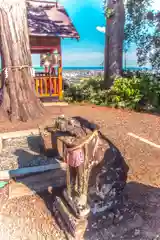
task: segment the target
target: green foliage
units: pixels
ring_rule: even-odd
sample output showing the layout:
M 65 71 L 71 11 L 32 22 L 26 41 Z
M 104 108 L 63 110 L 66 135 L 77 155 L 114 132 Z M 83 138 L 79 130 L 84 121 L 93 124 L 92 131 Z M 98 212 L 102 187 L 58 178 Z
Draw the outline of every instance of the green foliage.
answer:
M 140 90 L 140 79 L 134 77 L 130 79 L 128 78 L 119 78 L 115 80 L 114 84 L 110 90 L 110 94 L 112 104 L 116 107 L 126 107 L 132 109 L 138 109 L 139 107 L 139 103 L 142 98 L 142 94 Z
M 156 109 L 160 108 L 160 79 L 155 77 L 154 75 L 141 75 L 141 83 L 140 88 L 141 86 L 141 92 L 143 96 L 143 104 L 151 107 Z
M 125 32 L 124 51 L 127 52 L 130 47 L 132 43 L 136 44 L 137 52 L 136 50 L 137 56 L 137 62 L 139 66 L 143 66 L 149 62 L 154 70 L 160 70 L 160 11 L 150 11 L 152 4 L 153 0 L 127 0 L 125 6 Z M 103 9 L 104 15 L 108 18 L 112 17 L 114 13 L 112 13 L 109 7 L 112 1 L 110 0 L 102 0 Z
M 79 84 L 72 84 L 69 89 L 65 93 L 65 100 L 69 102 L 89 102 L 94 104 L 99 105 L 111 106 L 119 108 L 125 108 L 137 110 L 146 109 L 150 108 L 151 109 L 156 109 L 160 108 L 160 79 L 159 79 L 153 75 L 139 74 L 138 76 L 132 75 L 128 77 L 118 78 L 115 80 L 113 85 L 111 89 L 107 90 L 103 88 L 103 80 L 99 77 L 95 78 L 91 78 L 83 81 Z
M 112 17 L 112 15 L 113 17 L 115 13 L 114 9 L 108 8 L 106 8 L 105 13 L 105 15 L 108 19 Z
M 86 101 L 91 102 L 91 103 L 100 105 L 101 103 L 102 105 L 105 100 L 106 96 L 105 97 L 106 92 L 107 91 L 103 90 L 103 82 L 101 78 L 99 77 L 95 78 L 91 78 L 88 80 L 80 80 L 82 81 L 78 84 L 71 84 L 71 85 L 64 95 L 65 96 L 65 100 L 71 102 L 81 102 Z
M 126 17 L 125 32 L 125 44 L 123 45 L 127 46 L 127 50 L 132 42 L 133 43 L 136 44 L 137 48 L 137 52 L 138 62 L 139 66 L 142 66 L 149 62 L 150 62 L 152 66 L 155 70 L 160 68 L 160 27 L 159 29 L 160 23 L 160 13 L 158 12 L 148 10 L 151 8 L 152 0 L 127 0 L 126 9 L 126 14 L 125 12 Z

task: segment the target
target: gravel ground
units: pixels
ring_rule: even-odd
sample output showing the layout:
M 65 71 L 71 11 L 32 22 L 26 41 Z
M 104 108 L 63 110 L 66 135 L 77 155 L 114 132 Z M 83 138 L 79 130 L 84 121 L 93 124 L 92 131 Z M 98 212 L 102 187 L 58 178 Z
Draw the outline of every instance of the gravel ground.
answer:
M 160 193 L 159 189 L 154 188 L 133 182 L 127 184 L 124 190 L 123 197 L 123 202 L 117 207 L 116 211 L 103 212 L 103 214 L 98 216 L 92 215 L 89 219 L 87 228 L 84 237 L 85 240 L 121 240 L 119 239 L 128 240 L 160 240 Z M 7 198 L 1 203 L 0 216 L 0 239 L 5 240 L 36 240 L 44 240 L 65 239 L 63 232 L 57 225 L 54 218 L 51 213 L 52 199 L 51 195 L 44 193 L 39 196 L 25 197 L 18 199 L 7 200 Z
M 153 115 L 142 113 L 130 112 L 121 110 L 117 110 L 109 108 L 102 108 L 104 107 L 97 108 L 90 106 L 75 106 L 73 105 L 67 108 L 63 108 L 63 113 L 72 116 L 80 116 L 95 122 L 100 125 L 102 131 L 109 139 L 119 150 L 123 156 L 125 161 L 129 168 L 127 181 L 136 181 L 136 182 L 155 187 L 160 187 L 160 164 L 159 160 L 160 154 L 160 149 L 143 142 L 128 135 L 130 132 L 135 134 L 140 137 L 144 138 L 160 146 L 160 116 Z
M 104 240 L 118 240 L 122 239 L 129 240 L 160 240 L 160 164 L 159 160 L 160 156 L 160 149 L 138 140 L 128 135 L 129 132 L 133 133 L 148 140 L 160 145 L 160 117 L 152 115 L 105 108 L 97 108 L 90 106 L 85 106 L 71 105 L 67 107 L 51 107 L 47 108 L 49 113 L 50 118 L 57 114 L 64 114 L 70 116 L 80 116 L 89 120 L 92 120 L 100 125 L 101 130 L 120 151 L 127 166 L 128 166 L 127 181 L 123 196 L 123 200 L 116 211 L 107 212 L 100 216 L 93 216 L 89 219 L 88 228 L 85 234 L 85 240 Z M 47 194 L 39 196 L 27 197 L 13 200 L 5 199 L 5 193 L 1 204 L 1 213 L 0 222 L 1 226 L 0 239 L 32 239 L 44 239 L 48 240 L 57 238 L 55 234 L 57 233 L 57 226 L 51 214 L 46 208 L 47 202 L 46 198 Z M 16 125 L 12 124 L 0 125 L 0 131 L 6 131 L 14 128 L 18 130 L 32 128 L 38 126 L 36 121 L 31 123 Z M 58 229 L 59 239 L 63 239 L 63 233 Z M 47 115 L 43 120 L 47 119 Z
M 39 147 L 40 139 L 37 135 L 32 137 L 28 137 L 18 138 L 13 139 L 5 140 L 3 149 L 1 153 L 0 154 L 0 170 L 11 170 L 26 167 L 36 166 L 49 164 L 54 163 L 54 159 L 46 157 L 40 154 Z
M 122 205 L 118 207 L 117 213 L 116 215 L 112 212 L 104 214 L 96 219 L 92 219 L 89 223 L 88 230 L 85 235 L 85 240 L 111 240 L 109 239 L 116 240 L 121 240 L 119 239 L 128 240 L 160 240 L 160 193 L 159 189 L 144 186 L 146 185 L 138 184 L 133 182 L 127 184 L 124 190 L 123 195 L 124 200 Z
M 29 239 L 38 240 L 52 240 L 57 239 L 61 240 L 65 239 L 63 232 L 59 228 L 47 207 L 46 204 L 50 196 L 45 194 L 46 198 L 45 197 L 45 204 L 43 199 L 43 198 L 37 195 L 28 197 L 23 197 L 19 199 L 6 200 L 1 208 L 0 219 L 0 239 L 3 240 L 31 240 Z

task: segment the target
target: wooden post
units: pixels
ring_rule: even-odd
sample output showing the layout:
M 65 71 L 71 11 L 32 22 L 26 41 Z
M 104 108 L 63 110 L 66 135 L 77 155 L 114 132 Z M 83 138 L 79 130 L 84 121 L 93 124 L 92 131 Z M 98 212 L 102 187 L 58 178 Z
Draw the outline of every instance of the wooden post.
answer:
M 42 97 L 43 93 L 43 78 L 40 78 L 40 94 Z
M 59 47 L 60 59 L 59 63 L 60 65 L 58 71 L 59 71 L 58 76 L 59 85 L 58 83 L 59 86 L 59 100 L 62 100 L 63 96 L 63 86 L 62 71 L 62 58 L 61 43 L 61 38 L 60 40 Z
M 49 94 L 48 93 L 48 79 L 44 77 L 45 89 L 45 95 Z
M 57 94 L 57 83 L 56 85 L 57 79 L 56 78 L 52 78 L 54 89 L 54 94 Z
M 39 81 L 36 77 L 34 80 L 36 83 L 36 94 L 39 95 Z

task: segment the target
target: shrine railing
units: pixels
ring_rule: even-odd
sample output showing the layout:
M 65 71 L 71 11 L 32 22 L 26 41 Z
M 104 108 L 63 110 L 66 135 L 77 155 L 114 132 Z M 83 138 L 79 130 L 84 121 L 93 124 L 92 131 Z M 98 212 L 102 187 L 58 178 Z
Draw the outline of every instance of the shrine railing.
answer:
M 45 74 L 39 74 L 34 77 L 35 85 L 35 89 L 37 94 L 40 98 L 45 97 L 56 97 L 60 95 L 59 88 L 59 77 L 53 76 L 48 75 L 48 76 Z

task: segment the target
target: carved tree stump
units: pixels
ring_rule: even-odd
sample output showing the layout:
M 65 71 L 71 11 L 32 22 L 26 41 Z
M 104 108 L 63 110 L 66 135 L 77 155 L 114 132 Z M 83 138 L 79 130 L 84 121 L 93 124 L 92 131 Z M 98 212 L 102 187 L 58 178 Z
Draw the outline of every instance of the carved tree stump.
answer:
M 59 155 L 67 164 L 67 189 L 64 189 L 63 194 L 63 198 L 56 197 L 53 208 L 56 215 L 61 225 L 63 225 L 63 221 L 67 227 L 64 232 L 69 232 L 76 240 L 81 235 L 83 235 L 87 224 L 87 220 L 86 219 L 90 211 L 87 201 L 88 189 L 88 185 L 91 171 L 94 165 L 97 165 L 103 158 L 101 158 L 97 155 L 99 147 L 100 142 L 101 142 L 99 134 L 98 127 L 94 124 L 89 123 L 88 121 L 77 117 L 71 118 L 60 117 L 54 120 L 53 125 L 45 128 L 49 132 L 54 135 L 56 144 L 57 151 Z

